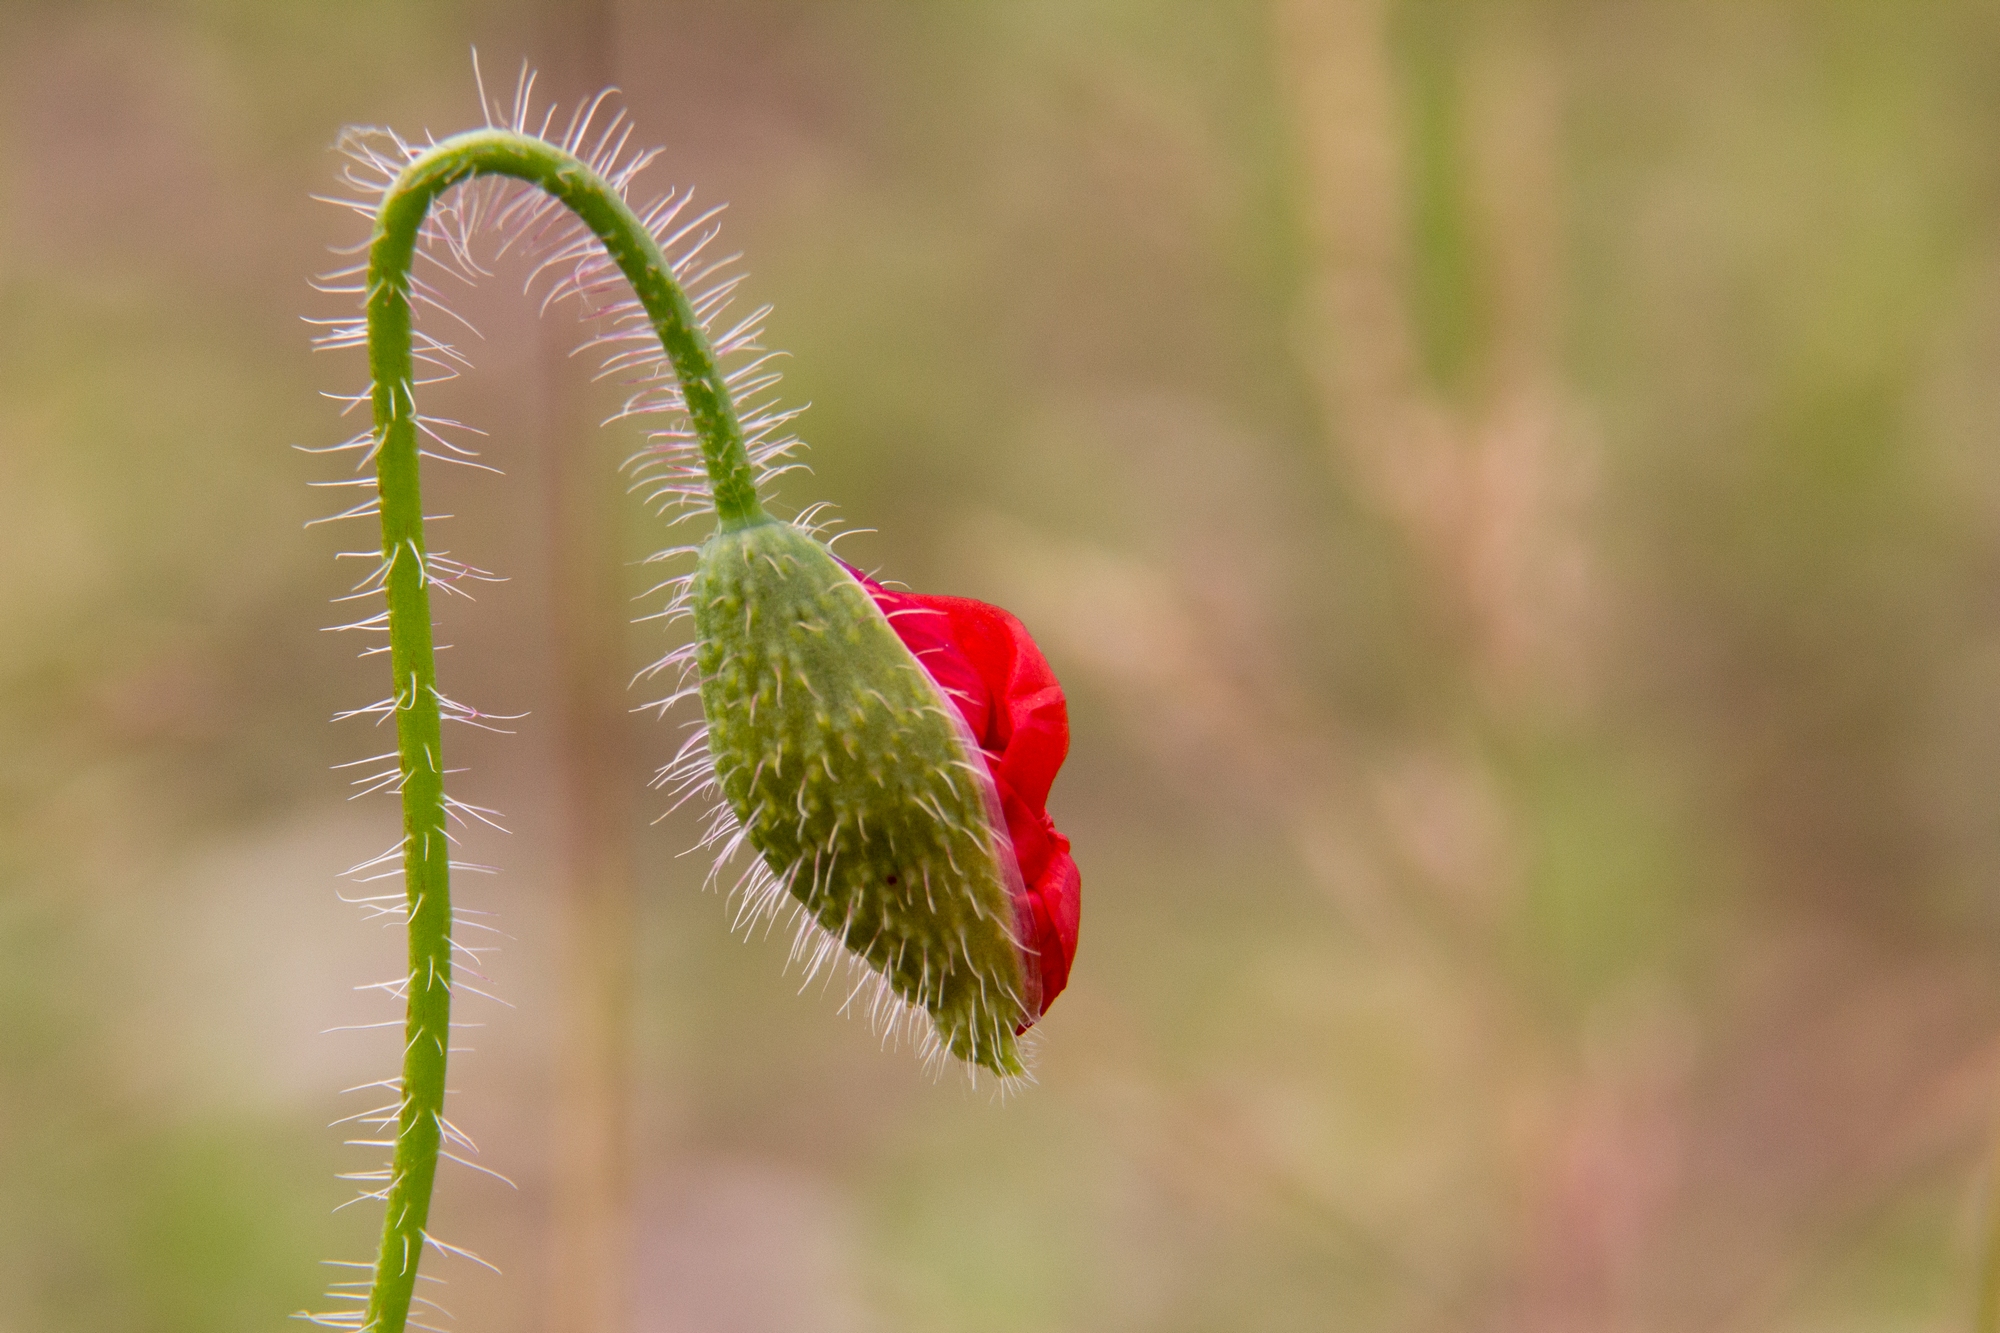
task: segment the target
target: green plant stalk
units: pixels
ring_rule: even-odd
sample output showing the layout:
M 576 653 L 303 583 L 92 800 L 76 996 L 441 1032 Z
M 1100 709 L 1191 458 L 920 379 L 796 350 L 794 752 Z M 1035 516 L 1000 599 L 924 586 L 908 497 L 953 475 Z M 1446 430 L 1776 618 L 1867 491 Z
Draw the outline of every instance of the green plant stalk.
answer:
M 383 1232 L 363 1327 L 366 1333 L 403 1333 L 413 1295 L 441 1143 L 451 994 L 451 916 L 439 708 L 425 560 L 414 385 L 410 273 L 422 223 L 439 194 L 481 175 L 503 175 L 531 182 L 567 206 L 600 239 L 641 300 L 677 376 L 704 458 L 719 526 L 727 532 L 767 522 L 734 405 L 704 334 L 657 243 L 616 191 L 583 161 L 556 146 L 510 130 L 488 128 L 445 139 L 405 167 L 378 210 L 371 245 L 366 309 L 388 614 L 402 788 L 409 950 L 404 1061 L 400 1105 Z
M 1989 1152 L 1982 1240 L 1973 1327 L 1976 1333 L 2000 1333 L 2000 1132 L 1995 1133 Z

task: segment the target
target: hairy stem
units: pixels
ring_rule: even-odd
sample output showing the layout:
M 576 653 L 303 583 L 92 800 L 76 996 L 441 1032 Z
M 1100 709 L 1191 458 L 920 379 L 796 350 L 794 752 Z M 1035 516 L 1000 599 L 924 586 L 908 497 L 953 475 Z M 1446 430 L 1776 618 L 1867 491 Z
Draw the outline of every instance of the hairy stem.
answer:
M 735 409 L 708 342 L 656 241 L 613 188 L 576 156 L 531 136 L 491 127 L 453 137 L 431 148 L 405 168 L 378 210 L 370 252 L 367 321 L 387 597 L 403 801 L 405 875 L 409 912 L 408 994 L 400 1109 L 382 1239 L 363 1327 L 369 1333 L 403 1333 L 414 1288 L 442 1138 L 451 988 L 451 917 L 441 741 L 419 478 L 409 275 L 423 221 L 438 195 L 480 175 L 507 175 L 540 187 L 575 213 L 603 243 L 641 300 L 679 380 L 704 457 L 719 524 L 728 531 L 766 521 Z

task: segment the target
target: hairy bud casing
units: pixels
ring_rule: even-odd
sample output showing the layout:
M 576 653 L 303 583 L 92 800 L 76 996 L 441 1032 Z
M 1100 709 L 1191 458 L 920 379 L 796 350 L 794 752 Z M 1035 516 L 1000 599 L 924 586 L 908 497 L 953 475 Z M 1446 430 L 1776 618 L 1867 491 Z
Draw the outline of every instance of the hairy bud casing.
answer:
M 1023 1073 L 1014 1036 L 1040 1013 L 1033 968 L 1024 967 L 1016 905 L 1025 897 L 990 774 L 964 723 L 861 584 L 814 538 L 789 524 L 767 521 L 717 532 L 702 548 L 689 593 L 697 632 L 701 694 L 717 781 L 749 840 L 814 922 L 879 973 L 897 997 L 928 1012 L 944 1050 L 1005 1076 Z

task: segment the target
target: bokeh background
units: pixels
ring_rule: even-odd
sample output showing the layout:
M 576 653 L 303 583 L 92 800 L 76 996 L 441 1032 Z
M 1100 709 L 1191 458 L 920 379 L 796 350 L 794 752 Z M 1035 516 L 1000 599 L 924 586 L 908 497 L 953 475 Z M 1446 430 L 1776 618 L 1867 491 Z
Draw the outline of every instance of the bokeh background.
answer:
M 741 939 L 647 777 L 679 743 L 624 680 L 672 642 L 658 624 L 625 625 L 670 534 L 620 490 L 634 431 L 593 428 L 618 399 L 567 358 L 576 327 L 520 298 L 518 265 L 462 297 L 479 369 L 426 401 L 482 428 L 500 478 L 447 469 L 430 479 L 440 547 L 509 578 L 442 608 L 445 688 L 515 722 L 515 736 L 454 735 L 462 798 L 505 811 L 512 834 L 472 834 L 460 895 L 506 933 L 454 1074 L 453 1116 L 519 1189 L 446 1165 L 433 1230 L 506 1271 L 432 1260 L 457 1329 L 516 1331 L 1891 1330 L 1962 1328 L 1972 1313 L 2000 1058 L 2000 5 L 1987 0 L 1066 0 L 1035 3 L 2 3 L 0 13 L 0 1040 L 0 1331 L 266 1329 L 324 1303 L 322 1260 L 369 1258 L 379 1217 L 333 1175 L 375 1164 L 327 1123 L 373 1104 L 339 1091 L 392 1073 L 397 1043 L 372 983 L 399 970 L 400 940 L 340 901 L 338 872 L 394 839 L 395 810 L 329 767 L 388 747 L 365 723 L 326 720 L 385 691 L 335 624 L 369 524 L 301 525 L 343 506 L 339 462 L 293 450 L 338 442 L 360 358 L 309 353 L 307 324 L 347 308 L 306 285 L 358 226 L 324 204 L 344 123 L 446 133 L 478 121 L 469 48 L 501 91 L 525 57 L 562 102 L 613 81 L 661 159 L 649 178 L 731 203 L 724 243 L 745 252 L 813 452 L 781 500 L 839 504 L 847 557 L 920 589 L 984 596 L 1022 614 L 1069 688 L 1075 741 L 1051 808 L 1075 843 L 1087 896 L 1074 984 L 1044 1022 L 1038 1086 L 1009 1100 L 921 1070 L 786 972 L 784 937 Z

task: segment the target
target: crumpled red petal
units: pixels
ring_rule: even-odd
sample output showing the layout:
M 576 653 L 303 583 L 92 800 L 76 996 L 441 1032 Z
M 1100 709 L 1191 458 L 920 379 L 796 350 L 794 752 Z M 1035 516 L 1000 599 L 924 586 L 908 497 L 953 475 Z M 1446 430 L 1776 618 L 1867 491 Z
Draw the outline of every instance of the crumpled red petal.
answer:
M 1080 910 L 1080 875 L 1070 853 L 1070 841 L 1056 830 L 1045 809 L 1048 792 L 1069 748 L 1066 701 L 1051 668 L 1019 619 L 1003 609 L 971 599 L 892 591 L 847 565 L 888 618 L 900 638 L 960 712 L 982 750 L 997 789 L 1007 830 L 1026 888 L 1025 947 L 1039 976 L 1040 1014 L 1065 987 L 1077 944 Z

